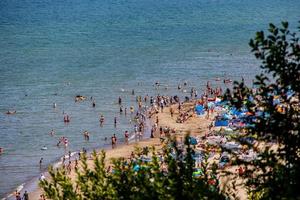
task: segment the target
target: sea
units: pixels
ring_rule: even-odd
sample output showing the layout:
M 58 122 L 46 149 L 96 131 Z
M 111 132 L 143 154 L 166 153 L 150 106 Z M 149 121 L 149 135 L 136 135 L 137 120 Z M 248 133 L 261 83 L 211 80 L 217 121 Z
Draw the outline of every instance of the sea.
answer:
M 117 0 L 0 0 L 0 146 L 5 150 L 0 157 L 0 198 L 5 197 L 21 185 L 39 176 L 43 171 L 69 151 L 74 152 L 83 149 L 109 148 L 109 140 L 105 141 L 105 137 L 110 138 L 114 133 L 121 139 L 125 130 L 131 130 L 130 116 L 119 115 L 118 96 L 122 98 L 124 107 L 134 106 L 136 95 L 155 95 L 160 94 L 185 96 L 184 91 L 177 91 L 177 85 L 187 82 L 187 92 L 192 87 L 196 88 L 200 94 L 209 80 L 211 84 L 222 85 L 222 81 L 216 82 L 217 77 L 224 79 L 241 80 L 242 76 L 250 84 L 255 75 L 260 72 L 260 63 L 254 57 L 248 44 L 249 40 L 255 36 L 256 31 L 266 31 L 270 22 L 280 25 L 280 21 L 289 21 L 292 30 L 296 30 L 300 16 L 300 0 Z M 70 140 L 67 149 L 57 147 L 58 138 L 64 136 Z M 73 100 L 76 95 L 88 96 L 88 100 L 78 103 Z M 63 113 L 67 113 L 71 118 L 71 122 L 66 125 L 63 121 Z M 84 141 L 82 133 L 86 130 L 90 132 L 90 141 Z M 105 117 L 104 127 L 99 127 L 99 117 L 102 113 Z M 15 115 L 4 114 L 9 110 L 17 110 Z M 95 99 L 96 107 L 92 107 L 90 96 Z M 116 129 L 112 121 L 117 116 L 118 124 Z M 158 89 L 153 86 L 158 81 L 162 86 Z M 43 157 L 43 167 L 39 167 L 39 159 Z M 56 135 L 52 138 L 49 133 L 53 129 Z M 48 148 L 44 151 L 40 150 L 44 146 Z M 136 94 L 131 95 L 133 88 Z M 57 107 L 53 108 L 55 102 Z

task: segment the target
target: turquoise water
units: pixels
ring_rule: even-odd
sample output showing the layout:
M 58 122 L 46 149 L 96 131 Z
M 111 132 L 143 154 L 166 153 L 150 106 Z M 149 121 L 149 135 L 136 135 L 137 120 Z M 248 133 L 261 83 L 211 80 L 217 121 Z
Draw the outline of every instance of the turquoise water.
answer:
M 295 28 L 300 17 L 300 1 L 296 0 L 197 0 L 158 0 L 119 0 L 115 1 L 75 0 L 60 1 L 56 0 L 0 0 L 0 9 L 0 147 L 5 148 L 5 154 L 0 156 L 0 197 L 40 173 L 38 162 L 43 156 L 45 165 L 52 162 L 64 154 L 65 149 L 56 147 L 57 140 L 49 136 L 48 132 L 53 128 L 58 136 L 67 136 L 71 142 L 68 150 L 75 151 L 83 147 L 91 149 L 104 145 L 103 137 L 109 137 L 114 133 L 121 137 L 124 130 L 132 128 L 128 123 L 129 119 L 118 115 L 117 97 L 121 95 L 124 99 L 126 107 L 132 105 L 135 99 L 128 94 L 134 87 L 138 95 L 155 94 L 159 93 L 174 94 L 178 93 L 176 87 L 179 82 L 186 80 L 200 91 L 207 80 L 213 80 L 217 75 L 239 80 L 242 75 L 249 80 L 258 70 L 258 64 L 254 59 L 247 44 L 256 31 L 265 29 L 270 21 L 276 23 L 287 19 Z M 94 110 L 89 101 L 78 104 L 74 104 L 74 96 L 78 94 L 96 97 L 97 106 Z M 169 85 L 169 90 L 155 91 L 152 86 L 156 80 Z M 106 116 L 107 123 L 103 128 L 99 128 L 98 119 L 100 112 Z M 71 115 L 72 121 L 68 126 L 63 123 L 63 110 Z M 81 133 L 86 129 L 91 132 L 91 142 L 85 142 Z M 115 130 L 113 126 L 113 116 L 118 116 L 121 124 Z M 18 114 L 9 116 L 4 114 L 9 109 L 16 109 Z M 39 150 L 44 144 L 48 147 L 47 151 Z M 54 102 L 58 105 L 56 111 L 51 107 Z M 123 87 L 126 92 L 120 92 Z

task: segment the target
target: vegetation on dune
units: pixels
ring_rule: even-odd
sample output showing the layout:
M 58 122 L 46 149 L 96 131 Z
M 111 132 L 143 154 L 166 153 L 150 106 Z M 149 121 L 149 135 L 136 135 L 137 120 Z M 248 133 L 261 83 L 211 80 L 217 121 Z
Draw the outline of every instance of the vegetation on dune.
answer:
M 153 147 L 148 153 L 147 149 L 137 149 L 135 153 L 135 157 L 130 159 L 114 159 L 110 173 L 105 166 L 105 152 L 102 151 L 99 155 L 93 152 L 93 168 L 88 167 L 86 154 L 81 158 L 81 166 L 76 171 L 77 177 L 74 184 L 63 169 L 56 170 L 50 169 L 51 180 L 41 180 L 40 185 L 43 189 L 47 197 L 54 200 L 63 199 L 152 199 L 226 199 L 220 192 L 216 174 L 216 170 L 209 169 L 205 163 L 198 169 L 202 175 L 196 176 L 194 172 L 195 160 L 193 159 L 194 153 L 187 136 L 184 146 L 179 148 L 179 145 L 174 141 L 169 142 L 164 146 L 162 155 L 158 156 Z
M 299 191 L 300 183 L 300 137 L 299 133 L 300 127 L 300 107 L 299 102 L 300 96 L 300 51 L 299 36 L 295 33 L 289 31 L 287 22 L 282 22 L 281 27 L 277 27 L 271 23 L 269 26 L 269 35 L 265 36 L 264 32 L 257 32 L 255 38 L 250 40 L 250 46 L 256 58 L 262 62 L 261 69 L 264 71 L 259 75 L 257 75 L 254 84 L 255 89 L 245 86 L 244 82 L 235 82 L 233 91 L 227 91 L 225 98 L 238 108 L 245 108 L 252 113 L 256 113 L 255 126 L 247 129 L 249 136 L 256 136 L 260 142 L 266 145 L 269 143 L 275 144 L 276 149 L 267 147 L 261 153 L 259 157 L 256 161 L 249 163 L 238 163 L 246 165 L 247 169 L 244 176 L 247 181 L 247 187 L 250 199 L 300 199 Z M 298 35 L 300 30 L 298 26 Z

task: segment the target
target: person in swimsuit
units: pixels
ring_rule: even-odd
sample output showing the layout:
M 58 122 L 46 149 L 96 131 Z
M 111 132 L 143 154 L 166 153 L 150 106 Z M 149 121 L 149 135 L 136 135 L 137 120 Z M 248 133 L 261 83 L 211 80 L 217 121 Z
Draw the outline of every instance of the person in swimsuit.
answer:
M 14 111 L 8 111 L 5 113 L 9 115 L 12 114 L 16 114 L 16 113 L 15 109 Z
M 42 157 L 39 162 L 40 169 L 42 167 L 43 159 Z
M 29 195 L 26 190 L 25 193 L 23 195 L 23 200 L 29 200 Z
M 49 134 L 52 136 L 56 135 L 55 134 L 54 130 L 52 129 Z
M 102 127 L 105 119 L 103 115 L 101 115 L 100 120 L 100 126 Z
M 117 125 L 117 117 L 114 117 L 114 127 L 118 126 Z
M 127 130 L 126 130 L 124 134 L 125 138 L 125 144 L 129 145 L 127 144 L 129 144 L 128 138 L 129 140 L 129 134 Z
M 116 146 L 117 139 L 115 135 L 115 134 L 111 137 L 112 147 L 113 148 L 117 147 Z

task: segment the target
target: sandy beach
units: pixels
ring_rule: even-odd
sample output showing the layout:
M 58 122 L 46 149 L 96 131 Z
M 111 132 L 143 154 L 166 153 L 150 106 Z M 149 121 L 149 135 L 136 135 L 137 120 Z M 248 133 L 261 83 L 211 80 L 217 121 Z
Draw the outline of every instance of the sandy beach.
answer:
M 168 127 L 176 130 L 176 136 L 179 140 L 184 138 L 185 134 L 189 133 L 193 136 L 203 136 L 208 130 L 208 126 L 211 122 L 211 120 L 207 119 L 203 116 L 200 117 L 195 114 L 183 123 L 177 123 L 176 120 L 179 114 L 176 110 L 177 103 L 176 105 L 170 105 L 175 111 L 172 118 L 170 112 L 170 107 L 165 107 L 163 112 L 160 112 L 156 114 L 152 115 L 151 119 L 152 125 L 157 116 L 159 121 L 159 126 Z M 121 144 L 116 147 L 117 148 L 111 149 L 105 149 L 106 155 L 106 160 L 108 166 L 111 158 L 118 158 L 122 157 L 125 158 L 129 157 L 136 147 L 142 148 L 147 146 L 148 147 L 154 146 L 157 151 L 161 148 L 161 144 L 159 136 L 159 131 L 155 131 L 155 138 L 144 139 L 144 140 L 137 142 L 130 143 L 129 145 Z M 37 189 L 29 193 L 30 199 L 39 199 L 42 193 L 42 189 Z M 195 103 L 194 101 L 192 102 L 184 103 L 182 110 L 187 110 L 194 107 Z M 75 180 L 76 176 L 74 170 L 71 171 L 70 177 Z M 89 159 L 88 161 L 88 165 L 91 166 L 93 165 L 93 160 Z M 72 162 L 72 169 L 74 166 L 74 162 Z M 101 149 L 97 150 L 101 152 Z
M 176 136 L 177 140 L 183 140 L 184 136 L 188 133 L 192 136 L 197 137 L 201 137 L 205 135 L 209 131 L 208 127 L 211 123 L 214 118 L 214 112 L 208 119 L 205 115 L 199 116 L 194 113 L 183 123 L 177 123 L 176 120 L 179 115 L 177 108 L 177 104 L 171 106 L 175 112 L 172 118 L 170 112 L 170 107 L 165 107 L 163 112 L 156 113 L 152 115 L 151 119 L 152 125 L 157 118 L 159 122 L 159 126 L 163 127 L 167 127 L 176 132 L 173 136 Z M 106 162 L 108 166 L 112 158 L 129 158 L 132 153 L 137 146 L 141 148 L 154 146 L 157 151 L 162 147 L 160 139 L 160 134 L 158 129 L 154 134 L 155 138 L 144 139 L 144 140 L 137 142 L 130 143 L 129 145 L 119 144 L 115 149 L 109 149 L 105 150 L 106 154 Z M 220 177 L 221 186 L 224 188 L 230 187 L 233 178 L 239 183 L 243 182 L 241 179 L 237 179 L 232 176 L 227 176 L 225 177 Z M 237 186 L 237 197 L 241 199 L 246 199 L 246 192 L 241 186 Z M 182 111 L 186 111 L 194 108 L 196 100 L 191 102 L 187 102 L 182 105 Z M 38 189 L 29 193 L 30 199 L 38 199 L 42 193 L 41 189 Z M 220 155 L 216 154 L 213 158 L 210 158 L 209 163 L 218 162 Z M 229 167 L 225 170 L 234 173 L 238 169 L 235 167 Z M 69 176 L 73 179 L 76 179 L 76 175 L 73 169 Z M 93 165 L 93 159 L 88 159 L 88 165 L 91 166 Z M 74 168 L 74 162 L 72 162 L 72 168 Z

